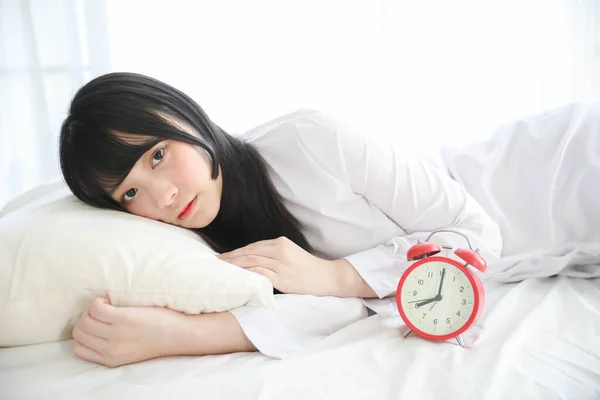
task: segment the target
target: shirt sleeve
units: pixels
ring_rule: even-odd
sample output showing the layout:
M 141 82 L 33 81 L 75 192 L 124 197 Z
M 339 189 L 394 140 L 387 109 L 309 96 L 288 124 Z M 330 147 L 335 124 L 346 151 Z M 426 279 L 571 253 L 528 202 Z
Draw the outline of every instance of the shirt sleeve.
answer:
M 310 295 L 282 294 L 275 296 L 276 304 L 274 308 L 269 308 L 257 306 L 243 306 L 228 311 L 233 314 L 246 336 L 260 352 L 268 356 L 281 359 L 287 358 L 304 348 L 355 322 L 368 316 L 368 311 L 359 298 L 320 297 Z
M 425 157 L 416 155 L 402 149 L 401 143 L 393 144 L 384 137 L 362 132 L 339 121 L 332 124 L 325 123 L 335 132 L 347 180 L 354 192 L 363 196 L 373 205 L 383 212 L 407 234 L 392 238 L 378 246 L 345 257 L 374 291 L 380 299 L 394 294 L 402 274 L 410 263 L 406 258 L 407 251 L 419 240 L 425 240 L 432 231 L 439 229 L 451 229 L 465 234 L 474 248 L 488 261 L 499 257 L 502 249 L 502 240 L 499 226 L 467 192 L 463 186 L 451 178 L 448 173 Z M 448 244 L 454 247 L 469 247 L 464 237 L 451 233 L 437 233 L 429 240 L 441 244 Z
M 381 136 L 370 135 L 326 114 L 311 111 L 303 114 L 302 123 L 293 125 L 312 153 L 319 165 L 326 165 L 331 175 L 349 185 L 355 193 L 360 194 L 397 224 L 406 235 L 393 237 L 378 246 L 345 256 L 380 299 L 343 298 L 288 294 L 276 295 L 276 306 L 272 309 L 255 306 L 245 306 L 230 310 L 248 338 L 261 353 L 277 358 L 285 358 L 340 329 L 368 316 L 367 307 L 381 314 L 398 315 L 393 297 L 386 297 L 394 293 L 402 274 L 410 263 L 406 259 L 406 251 L 420 239 L 424 240 L 432 230 L 450 228 L 464 233 L 486 259 L 499 256 L 502 244 L 499 227 L 468 194 L 463 187 L 445 172 L 424 159 L 403 151 L 400 146 L 395 146 Z M 432 241 L 459 247 L 467 246 L 463 238 L 457 235 L 440 233 L 433 236 Z M 322 147 L 324 142 L 331 143 L 332 137 L 334 145 Z

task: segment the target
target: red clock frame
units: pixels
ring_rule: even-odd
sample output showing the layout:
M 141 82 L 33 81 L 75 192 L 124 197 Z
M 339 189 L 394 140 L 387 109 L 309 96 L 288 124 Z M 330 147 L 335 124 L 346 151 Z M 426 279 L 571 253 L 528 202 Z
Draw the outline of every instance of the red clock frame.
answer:
M 414 262 L 404 273 L 398 285 L 396 295 L 396 304 L 402 318 L 406 325 L 414 332 L 418 335 L 427 339 L 437 341 L 441 341 L 457 337 L 471 327 L 475 323 L 483 309 L 485 302 L 485 297 L 483 285 L 479 277 L 465 266 L 461 264 L 456 260 L 440 256 L 431 256 Z M 403 293 L 402 288 L 407 278 L 412 271 L 423 265 L 435 261 L 447 263 L 452 265 L 463 271 L 474 289 L 474 306 L 471 315 L 464 325 L 456 331 L 442 335 L 432 335 L 422 331 L 410 322 L 406 315 L 402 306 L 402 299 Z

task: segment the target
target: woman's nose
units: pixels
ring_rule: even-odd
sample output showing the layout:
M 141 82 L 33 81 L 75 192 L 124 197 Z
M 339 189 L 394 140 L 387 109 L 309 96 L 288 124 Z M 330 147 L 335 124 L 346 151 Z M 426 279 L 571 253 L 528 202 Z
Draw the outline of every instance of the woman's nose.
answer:
M 173 204 L 175 200 L 178 193 L 177 187 L 167 180 L 157 181 L 154 186 L 153 190 L 155 203 L 158 208 L 165 208 Z

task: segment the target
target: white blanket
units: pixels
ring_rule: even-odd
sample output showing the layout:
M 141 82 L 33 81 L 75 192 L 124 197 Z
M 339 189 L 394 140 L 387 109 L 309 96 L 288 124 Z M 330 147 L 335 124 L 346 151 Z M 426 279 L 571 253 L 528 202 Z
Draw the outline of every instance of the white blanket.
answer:
M 355 323 L 335 333 L 323 341 L 307 348 L 303 353 L 285 360 L 274 360 L 258 353 L 246 353 L 199 357 L 171 357 L 110 369 L 78 359 L 71 352 L 71 341 L 0 350 L 0 399 L 53 400 L 84 399 L 89 400 L 138 399 L 149 400 L 171 398 L 290 400 L 321 399 L 420 399 L 459 399 L 598 400 L 600 395 L 600 281 L 558 277 L 526 280 L 517 284 L 486 284 L 487 304 L 477 326 L 464 335 L 466 348 L 447 342 L 440 343 L 428 342 L 413 335 L 403 339 L 404 326 L 399 318 L 386 318 L 376 315 Z
M 600 278 L 600 243 L 569 243 L 562 245 L 558 245 L 551 250 L 535 251 L 525 254 L 504 257 L 500 260 L 490 263 L 488 270 L 483 276 L 484 282 L 517 282 L 529 278 L 550 277 L 556 275 L 560 275 L 578 278 Z
M 502 260 L 490 262 L 488 272 L 482 276 L 486 284 L 487 301 L 483 314 L 476 326 L 464 334 L 465 349 L 449 342 L 432 343 L 413 336 L 402 338 L 405 327 L 398 316 L 388 318 L 376 315 L 357 322 L 306 348 L 298 355 L 282 361 L 256 353 L 198 357 L 169 357 L 113 369 L 86 362 L 72 355 L 72 341 L 15 348 L 0 349 L 0 399 L 157 399 L 168 398 L 243 399 L 463 399 L 467 398 L 498 399 L 510 398 L 600 400 L 600 279 L 573 279 L 600 277 L 600 106 L 573 105 L 502 127 L 490 141 L 445 154 L 451 172 L 501 225 L 505 245 Z
M 557 274 L 575 277 L 600 277 L 600 167 L 600 103 L 571 104 L 533 116 L 522 118 L 500 126 L 487 140 L 460 149 L 444 148 L 441 153 L 444 163 L 453 177 L 464 185 L 467 190 L 500 225 L 503 241 L 502 261 L 492 263 L 484 279 L 501 282 L 513 282 L 532 277 L 545 277 Z

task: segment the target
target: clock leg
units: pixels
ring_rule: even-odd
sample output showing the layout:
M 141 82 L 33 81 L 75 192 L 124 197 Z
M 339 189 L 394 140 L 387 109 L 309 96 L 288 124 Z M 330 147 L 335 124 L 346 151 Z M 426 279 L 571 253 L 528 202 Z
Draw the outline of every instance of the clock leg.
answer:
M 461 336 L 462 335 L 458 335 L 456 338 L 456 340 L 460 346 L 464 348 L 463 342 Z
M 404 333 L 403 338 L 404 338 L 408 337 L 412 331 L 413 330 L 409 329 Z

